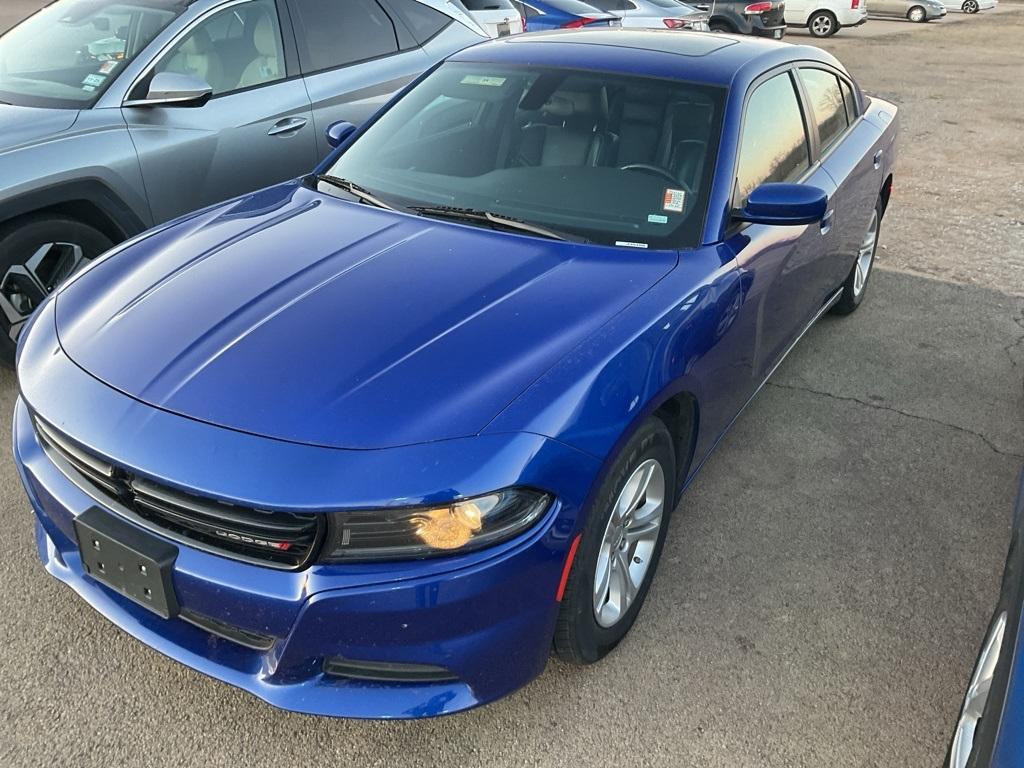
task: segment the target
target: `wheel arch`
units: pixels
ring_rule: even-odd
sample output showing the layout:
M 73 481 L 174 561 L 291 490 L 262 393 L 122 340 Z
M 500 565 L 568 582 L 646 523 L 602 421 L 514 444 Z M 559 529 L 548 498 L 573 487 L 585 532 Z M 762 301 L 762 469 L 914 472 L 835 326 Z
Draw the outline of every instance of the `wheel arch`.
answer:
M 884 217 L 890 198 L 893 184 L 893 174 L 889 173 L 882 185 L 880 192 L 880 196 L 882 205 L 882 216 Z
M 0 227 L 27 216 L 45 214 L 62 215 L 74 218 L 95 227 L 116 244 L 145 230 L 146 225 L 141 216 L 130 208 L 117 194 L 101 181 L 92 179 L 47 186 L 13 198 L 0 204 Z

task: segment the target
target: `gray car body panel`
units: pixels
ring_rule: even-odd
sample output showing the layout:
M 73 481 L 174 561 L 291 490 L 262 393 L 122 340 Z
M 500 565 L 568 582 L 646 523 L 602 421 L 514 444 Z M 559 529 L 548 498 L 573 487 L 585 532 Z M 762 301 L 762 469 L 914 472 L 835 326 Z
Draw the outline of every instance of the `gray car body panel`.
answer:
M 85 199 L 100 208 L 117 227 L 115 241 L 195 209 L 309 172 L 328 151 L 323 132 L 331 121 L 343 119 L 359 124 L 370 117 L 392 94 L 442 57 L 484 38 L 457 20 L 463 15 L 438 0 L 420 0 L 453 18 L 452 23 L 420 48 L 310 76 L 302 75 L 215 98 L 202 107 L 122 107 L 134 87 L 175 43 L 210 14 L 250 0 L 197 0 L 163 31 L 112 82 L 90 110 L 45 109 L 0 105 L 0 224 L 35 210 Z M 267 135 L 280 121 L 293 118 L 307 120 L 300 129 L 285 134 Z

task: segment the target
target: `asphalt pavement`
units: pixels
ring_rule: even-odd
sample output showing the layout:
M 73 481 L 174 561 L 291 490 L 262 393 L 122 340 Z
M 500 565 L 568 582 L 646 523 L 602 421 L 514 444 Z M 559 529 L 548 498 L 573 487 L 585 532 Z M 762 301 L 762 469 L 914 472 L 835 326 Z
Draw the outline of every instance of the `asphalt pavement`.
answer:
M 648 603 L 630 637 L 604 662 L 580 670 L 552 661 L 541 678 L 504 701 L 462 715 L 420 722 L 352 722 L 288 714 L 171 661 L 124 634 L 44 573 L 35 556 L 29 510 L 7 451 L 0 460 L 0 765 L 5 766 L 477 766 L 937 766 L 941 761 L 979 644 L 997 595 L 1017 474 L 1024 460 L 1024 174 L 1020 145 L 1024 97 L 1019 42 L 1024 34 L 1024 7 L 1003 2 L 998 12 L 922 25 L 875 21 L 826 42 L 867 89 L 899 103 L 903 123 L 894 199 L 882 229 L 880 258 L 865 306 L 849 318 L 826 317 L 802 342 L 722 443 L 680 505 Z M 17 386 L 12 374 L 0 372 L 0 422 L 9 423 Z M 37 2 L 2 0 L 0 28 Z

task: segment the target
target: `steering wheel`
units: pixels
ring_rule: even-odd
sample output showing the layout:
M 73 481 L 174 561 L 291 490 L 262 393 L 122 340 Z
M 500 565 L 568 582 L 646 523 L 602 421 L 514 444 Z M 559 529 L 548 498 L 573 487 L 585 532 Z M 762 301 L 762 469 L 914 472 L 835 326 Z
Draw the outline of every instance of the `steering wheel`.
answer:
M 628 171 L 637 171 L 654 174 L 662 177 L 675 185 L 681 185 L 681 183 L 673 173 L 668 169 L 657 165 L 645 163 L 630 163 L 619 168 L 619 170 Z M 690 190 L 686 189 L 687 193 Z

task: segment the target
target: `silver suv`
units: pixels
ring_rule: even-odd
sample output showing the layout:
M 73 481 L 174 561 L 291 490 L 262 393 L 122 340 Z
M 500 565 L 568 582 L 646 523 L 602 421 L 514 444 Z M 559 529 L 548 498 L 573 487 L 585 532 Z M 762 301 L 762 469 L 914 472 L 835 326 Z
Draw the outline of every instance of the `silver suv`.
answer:
M 42 299 L 77 268 L 115 244 L 152 226 L 213 203 L 307 173 L 331 150 L 324 132 L 334 121 L 364 122 L 396 91 L 449 53 L 485 38 L 483 31 L 462 9 L 440 0 L 58 0 L 0 37 L 0 361 L 11 363 L 19 330 Z

